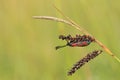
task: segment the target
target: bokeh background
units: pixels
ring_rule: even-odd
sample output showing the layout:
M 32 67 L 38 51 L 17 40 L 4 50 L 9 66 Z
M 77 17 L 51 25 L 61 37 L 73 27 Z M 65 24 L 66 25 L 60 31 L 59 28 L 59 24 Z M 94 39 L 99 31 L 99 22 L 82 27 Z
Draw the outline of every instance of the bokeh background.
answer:
M 64 18 L 64 17 L 60 15 L 52 5 L 54 4 L 73 20 L 79 24 L 109 48 L 116 56 L 120 58 L 120 1 L 118 0 L 62 0 L 0 0 L 0 80 L 120 80 L 120 63 L 104 52 L 95 59 L 88 63 L 74 74 L 71 76 L 67 76 L 67 73 L 73 65 L 76 62 L 88 53 L 94 50 L 101 49 L 97 44 L 93 43 L 87 47 L 81 48 L 75 48 L 67 47 L 56 51 L 54 46 L 66 44 L 65 42 L 58 39 L 58 35 L 62 34 L 66 35 L 71 34 L 71 35 L 82 34 L 82 33 L 72 27 L 65 24 L 52 21 L 40 20 L 33 19 L 32 16 L 46 15 Z

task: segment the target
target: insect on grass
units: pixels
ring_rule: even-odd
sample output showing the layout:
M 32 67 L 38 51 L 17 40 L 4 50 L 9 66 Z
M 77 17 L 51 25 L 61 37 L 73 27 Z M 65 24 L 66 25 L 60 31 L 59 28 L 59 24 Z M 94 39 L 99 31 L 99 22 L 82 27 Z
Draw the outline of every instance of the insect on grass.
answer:
M 56 10 L 62 15 L 66 18 L 65 19 L 57 18 L 58 17 L 46 16 L 33 16 L 33 18 L 38 19 L 53 20 L 51 21 L 61 22 L 69 25 L 80 31 L 84 34 L 86 34 L 84 35 L 88 37 L 84 38 L 83 34 L 82 36 L 80 35 L 81 36 L 71 37 L 71 35 L 65 36 L 62 35 L 58 37 L 60 38 L 60 39 L 68 41 L 66 42 L 68 43 L 62 46 L 57 46 L 56 49 L 57 49 L 68 46 L 73 47 L 83 47 L 88 46 L 91 42 L 95 42 L 96 43 L 101 47 L 103 47 L 101 48 L 105 51 L 120 63 L 120 59 L 111 52 L 111 50 L 110 50 L 103 44 L 89 33 L 83 28 L 68 17 L 63 14 L 61 10 L 60 10 L 54 5 L 53 5 Z M 96 52 L 97 51 L 93 52 L 95 51 L 91 52 L 94 54 L 87 55 L 84 59 L 81 60 L 83 60 L 89 59 L 88 58 L 88 56 L 90 56 L 95 55 L 94 59 L 97 55 L 96 54 L 100 53 L 103 51 L 99 50 Z M 76 68 L 72 70 L 71 68 L 70 72 L 67 73 L 72 74 L 72 71 L 74 73 L 75 72 L 77 68 L 75 66 L 72 68 Z M 77 38 L 79 38 L 79 37 L 83 39 L 83 41 Z M 84 65 L 86 63 L 85 61 Z M 91 57 L 90 60 L 92 59 Z M 80 59 L 80 63 L 81 61 Z M 76 64 L 77 66 L 77 63 Z
M 73 47 L 83 47 L 87 46 L 91 43 L 95 41 L 95 39 L 88 35 L 77 35 L 74 37 L 70 36 L 72 35 L 64 36 L 65 35 L 61 35 L 60 34 L 59 39 L 66 40 L 67 44 L 66 44 L 62 46 L 56 46 L 56 50 L 60 48 L 68 46 Z

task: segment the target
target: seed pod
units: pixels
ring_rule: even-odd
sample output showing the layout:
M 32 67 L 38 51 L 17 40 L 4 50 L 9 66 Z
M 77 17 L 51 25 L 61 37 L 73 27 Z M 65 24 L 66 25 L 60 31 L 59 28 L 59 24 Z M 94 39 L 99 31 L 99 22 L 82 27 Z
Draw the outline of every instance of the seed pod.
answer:
M 97 56 L 102 53 L 102 50 L 96 50 L 88 54 L 83 58 L 80 60 L 75 64 L 74 65 L 70 71 L 69 70 L 68 75 L 72 75 L 73 74 L 79 69 L 86 63 L 89 62 L 89 61 Z

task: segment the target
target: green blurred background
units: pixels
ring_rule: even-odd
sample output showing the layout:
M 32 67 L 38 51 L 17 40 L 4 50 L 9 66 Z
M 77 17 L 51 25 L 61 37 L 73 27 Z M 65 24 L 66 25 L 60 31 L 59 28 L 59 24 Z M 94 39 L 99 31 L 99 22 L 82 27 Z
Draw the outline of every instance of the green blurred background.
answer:
M 109 48 L 116 55 L 120 58 L 120 21 L 120 1 L 118 0 L 62 0 L 8 0 L 0 0 L 0 56 L 0 80 L 120 80 L 120 63 L 104 52 L 94 60 L 88 63 L 74 74 L 71 76 L 67 76 L 67 73 L 73 65 L 76 62 L 88 53 L 92 51 L 97 49 L 101 49 L 97 44 L 93 43 L 87 47 L 81 48 L 75 48 L 67 47 L 56 51 L 54 48 L 56 46 L 65 44 L 65 42 L 58 39 L 59 34 L 69 35 L 68 34 L 74 35 L 77 34 L 82 34 L 79 31 L 65 24 L 52 21 L 40 20 L 33 19 L 32 16 L 36 16 L 43 15 L 53 16 L 63 18 L 55 9 L 51 4 L 54 4 L 60 9 L 64 12 L 64 14 L 68 16 L 83 27 L 99 40 Z

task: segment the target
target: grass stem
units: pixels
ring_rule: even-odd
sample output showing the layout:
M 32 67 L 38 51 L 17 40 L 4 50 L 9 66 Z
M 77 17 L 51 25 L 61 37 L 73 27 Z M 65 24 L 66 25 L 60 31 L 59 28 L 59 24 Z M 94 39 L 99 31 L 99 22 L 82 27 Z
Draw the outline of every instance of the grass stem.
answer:
M 72 20 L 68 17 L 63 14 L 61 10 L 60 10 L 54 5 L 53 5 L 56 10 L 62 15 L 66 18 L 66 20 L 64 19 L 54 17 L 48 16 L 33 16 L 33 18 L 38 19 L 53 20 L 51 21 L 61 22 L 69 25 L 80 31 L 86 35 L 88 35 L 94 37 L 89 33 L 87 32 L 89 31 L 87 31 L 79 25 Z M 120 62 L 120 59 L 116 56 L 103 44 L 98 40 L 95 38 L 95 42 L 101 47 L 105 50 L 103 51 L 105 51 L 115 59 L 119 62 Z

